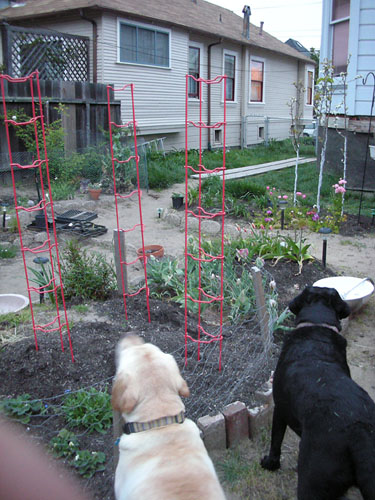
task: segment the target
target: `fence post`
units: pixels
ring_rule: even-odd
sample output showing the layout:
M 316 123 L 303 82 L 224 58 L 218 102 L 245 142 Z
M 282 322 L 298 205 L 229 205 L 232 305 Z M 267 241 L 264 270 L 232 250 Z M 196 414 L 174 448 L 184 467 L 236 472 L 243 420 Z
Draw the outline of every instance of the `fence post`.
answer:
M 257 314 L 262 335 L 264 344 L 266 344 L 270 338 L 269 325 L 269 315 L 266 306 L 264 291 L 262 283 L 262 274 L 259 268 L 254 265 L 251 270 L 253 280 L 254 288 L 257 310 Z
M 126 263 L 126 255 L 125 238 L 124 231 L 120 231 L 118 235 L 118 229 L 113 229 L 114 247 L 114 256 L 116 268 L 116 272 L 117 284 L 119 295 L 123 295 L 123 294 L 128 292 L 128 282 L 127 269 L 126 265 L 122 266 L 121 261 Z M 121 257 L 120 259 L 120 253 L 118 237 L 120 239 Z M 123 288 L 122 273 L 123 271 L 124 287 L 124 291 Z

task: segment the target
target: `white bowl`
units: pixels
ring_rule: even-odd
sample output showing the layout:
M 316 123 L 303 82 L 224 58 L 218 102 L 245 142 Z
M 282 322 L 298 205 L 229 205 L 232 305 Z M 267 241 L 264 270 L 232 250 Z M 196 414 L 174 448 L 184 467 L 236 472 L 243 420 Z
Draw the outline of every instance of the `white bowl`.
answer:
M 314 283 L 314 286 L 322 287 L 335 288 L 340 295 L 342 299 L 346 301 L 350 307 L 352 312 L 357 311 L 367 303 L 374 290 L 374 286 L 371 281 L 360 278 L 344 276 L 340 276 L 338 277 L 332 277 L 321 279 Z
M 29 299 L 25 296 L 17 294 L 0 294 L 0 314 L 14 313 L 21 310 L 29 305 Z

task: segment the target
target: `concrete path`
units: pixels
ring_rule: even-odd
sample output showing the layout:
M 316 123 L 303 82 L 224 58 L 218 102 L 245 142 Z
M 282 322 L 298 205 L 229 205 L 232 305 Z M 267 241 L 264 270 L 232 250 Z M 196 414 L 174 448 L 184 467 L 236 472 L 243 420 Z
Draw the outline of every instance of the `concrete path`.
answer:
M 296 158 L 292 158 L 268 163 L 259 164 L 251 166 L 240 167 L 232 169 L 226 169 L 225 176 L 226 180 L 242 178 L 264 173 L 275 170 L 279 170 L 288 167 L 295 166 Z M 301 157 L 299 160 L 299 164 L 310 163 L 316 161 L 316 158 L 309 158 Z M 210 173 L 205 173 L 201 174 L 201 177 L 204 178 L 211 176 L 222 176 L 222 172 L 214 172 Z M 193 174 L 192 177 L 196 179 L 199 178 L 199 174 Z

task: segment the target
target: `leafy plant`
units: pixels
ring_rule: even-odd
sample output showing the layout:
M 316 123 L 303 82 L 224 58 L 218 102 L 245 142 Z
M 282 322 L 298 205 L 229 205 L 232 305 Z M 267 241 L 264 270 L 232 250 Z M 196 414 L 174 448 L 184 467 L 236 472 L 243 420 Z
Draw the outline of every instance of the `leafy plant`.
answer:
M 106 299 L 116 287 L 115 271 L 111 265 L 106 260 L 104 254 L 96 253 L 89 254 L 86 250 L 81 248 L 78 243 L 74 241 L 70 241 L 67 246 L 62 255 L 61 268 L 63 277 L 64 289 L 64 295 L 66 299 L 77 297 L 83 300 L 87 299 L 102 300 Z
M 46 293 L 51 303 L 54 304 L 55 302 L 55 296 L 52 291 L 55 286 L 52 280 L 53 280 L 52 267 L 50 261 L 47 268 L 42 262 L 41 265 L 41 270 L 34 268 L 28 267 L 29 271 L 34 275 L 34 278 L 30 278 L 30 282 L 36 284 L 38 288 L 44 287 L 43 289 Z
M 83 390 L 67 395 L 64 399 L 61 410 L 69 427 L 77 427 L 81 426 L 85 428 L 90 432 L 96 431 L 100 433 L 105 433 L 112 423 L 112 411 L 110 403 L 110 396 L 106 390 L 100 392 L 93 387 L 88 390 Z
M 79 474 L 85 478 L 90 478 L 97 472 L 105 470 L 105 465 L 106 455 L 102 452 L 91 452 L 88 450 L 78 450 L 74 458 L 69 462 L 74 468 L 78 470 Z
M 3 399 L 0 403 L 0 411 L 9 417 L 14 419 L 22 423 L 29 423 L 32 415 L 44 415 L 47 411 L 44 405 L 41 400 L 33 400 L 29 394 L 23 394 L 13 398 L 7 398 Z
M 76 186 L 70 182 L 64 181 L 59 182 L 55 181 L 56 182 L 51 183 L 51 190 L 53 201 L 72 199 L 74 199 L 76 190 Z
M 151 291 L 154 296 L 159 298 L 164 297 L 182 296 L 184 292 L 184 270 L 178 267 L 178 261 L 175 259 L 163 258 L 165 259 L 155 259 L 154 257 L 150 257 L 147 262 L 148 280 L 148 284 Z
M 17 247 L 16 247 L 13 245 L 6 247 L 0 245 L 0 259 L 4 259 L 13 258 L 16 256 L 17 252 Z
M 69 431 L 65 428 L 58 432 L 57 436 L 53 437 L 50 442 L 50 447 L 52 452 L 55 456 L 65 458 L 69 458 L 79 450 L 79 445 L 78 440 L 74 433 Z
M 68 463 L 76 469 L 79 474 L 86 478 L 90 478 L 97 472 L 105 469 L 104 465 L 106 458 L 105 454 L 102 452 L 92 452 L 88 450 L 80 450 L 78 440 L 74 433 L 71 432 L 66 429 L 62 429 L 50 442 L 50 448 L 53 454 L 58 457 L 67 460 Z

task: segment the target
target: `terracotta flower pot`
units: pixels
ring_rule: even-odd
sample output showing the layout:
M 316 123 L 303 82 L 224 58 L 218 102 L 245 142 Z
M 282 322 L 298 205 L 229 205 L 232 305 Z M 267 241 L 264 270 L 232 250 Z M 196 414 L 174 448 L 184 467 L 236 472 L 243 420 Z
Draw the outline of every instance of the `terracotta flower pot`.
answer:
M 145 250 L 146 257 L 148 257 L 152 256 L 156 258 L 162 258 L 164 255 L 164 249 L 162 246 L 158 245 L 145 245 L 144 248 L 144 252 Z M 143 252 L 142 248 L 137 249 L 137 254 L 141 259 L 142 260 L 144 255 Z
M 100 196 L 102 189 L 100 188 L 96 189 L 92 188 L 88 188 L 88 190 L 89 196 L 91 200 L 98 200 Z

